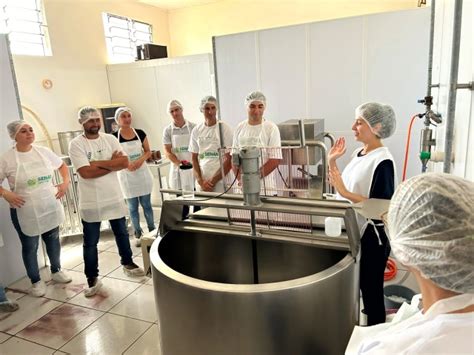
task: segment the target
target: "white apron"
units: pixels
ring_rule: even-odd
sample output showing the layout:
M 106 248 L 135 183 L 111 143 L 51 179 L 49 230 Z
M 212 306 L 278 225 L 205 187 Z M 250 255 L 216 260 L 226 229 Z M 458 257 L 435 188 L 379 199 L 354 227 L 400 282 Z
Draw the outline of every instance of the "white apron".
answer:
M 188 133 L 183 135 L 172 135 L 172 151 L 179 161 L 185 160 L 191 162 L 191 153 L 188 152 L 190 137 L 190 133 L 189 124 L 190 123 L 186 122 Z M 181 186 L 179 174 L 179 167 L 174 164 L 171 164 L 169 178 L 169 182 L 171 189 L 181 189 Z
M 153 186 L 153 177 L 145 161 L 140 168 L 134 171 L 130 171 L 127 169 L 119 170 L 118 175 L 119 181 L 125 198 L 129 199 L 150 194 Z M 143 153 L 142 143 L 136 131 L 132 128 L 135 135 L 139 140 L 135 140 L 126 142 L 120 142 L 120 136 L 121 128 L 118 132 L 118 139 L 124 150 L 127 153 L 129 161 L 134 161 L 140 158 Z
M 394 166 L 394 184 L 397 180 L 394 159 L 387 147 L 380 147 L 370 152 L 364 156 L 358 157 L 357 155 L 361 150 L 359 149 L 354 152 L 351 160 L 342 172 L 341 177 L 348 191 L 361 195 L 368 198 L 369 196 L 373 178 L 377 166 L 384 160 L 391 160 Z M 378 236 L 378 232 L 373 221 L 372 220 L 368 220 L 358 214 L 356 215 L 360 229 L 360 235 L 363 235 L 368 224 L 374 225 L 374 229 L 377 236 Z M 341 195 L 337 193 L 336 196 L 337 199 L 344 199 Z
M 420 326 L 424 323 L 434 319 L 437 315 L 445 314 L 462 309 L 473 304 L 474 304 L 474 294 L 462 294 L 445 299 L 440 300 L 433 304 L 425 314 L 420 311 L 413 312 L 414 306 L 406 315 L 399 317 L 401 320 L 397 322 L 395 319 L 391 322 L 368 327 L 355 326 L 345 353 L 348 354 L 362 354 L 374 348 L 372 353 L 377 354 L 378 352 L 376 346 L 384 339 L 392 339 L 398 335 L 397 332 L 409 332 L 410 327 Z M 412 304 L 417 298 L 421 295 L 417 295 L 413 297 Z M 403 310 L 401 309 L 397 312 L 396 319 Z M 400 348 L 396 351 L 402 352 L 404 349 Z M 404 303 L 402 307 L 408 305 Z M 360 347 L 364 344 L 363 348 Z
M 99 178 L 87 179 L 80 178 L 78 186 L 79 194 L 79 205 L 81 217 L 84 221 L 90 223 L 116 219 L 124 217 L 128 212 L 123 196 L 118 179 L 115 171 Z M 89 161 L 110 160 L 111 156 L 113 152 L 112 148 L 108 142 L 104 137 L 98 137 L 105 145 L 98 151 L 94 151 L 90 142 L 86 137 L 82 137 L 87 141 L 91 154 Z M 102 183 L 107 183 L 107 194 L 104 195 L 103 190 Z
M 64 222 L 64 210 L 60 201 L 55 196 L 57 190 L 52 183 L 54 171 L 49 161 L 41 154 L 39 150 L 32 146 L 33 150 L 38 153 L 41 158 L 39 161 L 21 163 L 16 148 L 15 151 L 15 157 L 17 166 L 14 192 L 21 196 L 25 200 L 25 204 L 20 208 L 16 208 L 19 224 L 23 233 L 28 236 L 35 236 L 40 235 L 57 227 Z
M 210 135 L 204 137 L 202 136 L 198 137 L 199 159 L 199 164 L 201 169 L 202 177 L 205 180 L 212 178 L 217 171 L 221 169 L 219 154 L 220 142 L 218 134 L 218 123 L 216 123 L 215 128 Z M 222 179 L 215 185 L 213 192 L 223 192 L 224 190 Z M 202 191 L 200 186 L 196 183 L 196 188 L 198 191 Z

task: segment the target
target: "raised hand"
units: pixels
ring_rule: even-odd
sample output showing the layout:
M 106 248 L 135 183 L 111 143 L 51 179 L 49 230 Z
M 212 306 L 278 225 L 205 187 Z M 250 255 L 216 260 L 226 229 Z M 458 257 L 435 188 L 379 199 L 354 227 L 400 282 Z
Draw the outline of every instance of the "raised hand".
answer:
M 343 137 L 339 137 L 336 141 L 332 148 L 330 150 L 328 154 L 328 158 L 329 162 L 334 162 L 339 158 L 345 154 L 346 150 L 345 142 L 345 138 Z

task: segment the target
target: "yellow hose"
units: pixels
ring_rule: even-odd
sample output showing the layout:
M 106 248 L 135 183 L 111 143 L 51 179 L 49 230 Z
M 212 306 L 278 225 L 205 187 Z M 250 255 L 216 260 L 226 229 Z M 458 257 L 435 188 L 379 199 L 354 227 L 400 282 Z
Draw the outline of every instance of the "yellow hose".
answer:
M 45 136 L 47 141 L 48 146 L 53 152 L 53 145 L 52 140 L 48 131 L 46 127 L 38 115 L 34 111 L 27 107 L 23 105 L 21 105 L 22 110 L 27 112 L 31 115 Z

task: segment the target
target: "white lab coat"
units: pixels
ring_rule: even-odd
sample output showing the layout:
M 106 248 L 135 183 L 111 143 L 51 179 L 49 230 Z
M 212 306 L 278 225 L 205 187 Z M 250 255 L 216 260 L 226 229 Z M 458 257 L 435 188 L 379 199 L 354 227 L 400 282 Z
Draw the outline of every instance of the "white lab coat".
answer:
M 370 327 L 355 327 L 353 334 L 346 350 L 346 354 L 391 354 L 474 354 L 474 312 L 468 313 L 449 313 L 474 304 L 474 294 L 464 294 L 441 300 L 432 305 L 424 315 L 421 311 L 400 322 L 385 323 Z

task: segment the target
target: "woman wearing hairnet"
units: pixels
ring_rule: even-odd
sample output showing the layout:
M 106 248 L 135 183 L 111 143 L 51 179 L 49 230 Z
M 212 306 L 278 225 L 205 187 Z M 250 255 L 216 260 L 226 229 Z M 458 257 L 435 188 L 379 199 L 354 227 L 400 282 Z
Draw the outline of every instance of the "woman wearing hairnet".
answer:
M 0 157 L 0 186 L 5 178 L 9 181 L 10 191 L 0 187 L 0 195 L 9 203 L 12 222 L 19 236 L 22 246 L 22 256 L 25 267 L 32 284 L 31 295 L 41 298 L 46 292 L 46 285 L 41 279 L 38 266 L 37 257 L 39 238 L 41 236 L 46 246 L 47 254 L 51 264 L 52 280 L 61 283 L 67 283 L 72 280 L 65 272 L 61 271 L 60 256 L 59 225 L 64 221 L 64 211 L 60 199 L 67 191 L 70 179 L 67 167 L 57 155 L 45 147 L 33 145 L 35 135 L 32 127 L 26 121 L 12 121 L 7 126 L 9 135 L 16 145 Z M 62 177 L 62 182 L 54 187 L 52 179 L 56 169 Z
M 155 229 L 153 210 L 151 204 L 151 193 L 153 185 L 153 179 L 150 171 L 145 162 L 151 155 L 148 139 L 146 133 L 140 129 L 134 129 L 132 126 L 132 113 L 129 107 L 119 107 L 115 113 L 115 120 L 120 128 L 112 134 L 117 137 L 124 150 L 128 154 L 129 163 L 128 168 L 118 171 L 118 177 L 122 191 L 127 202 L 136 240 L 136 246 L 140 246 L 141 238 L 143 231 L 140 225 L 139 212 L 139 203 L 142 207 L 149 232 Z
M 369 198 L 390 199 L 394 193 L 396 178 L 394 160 L 387 147 L 383 146 L 382 139 L 390 137 L 394 133 L 396 125 L 395 113 L 391 106 L 373 102 L 360 105 L 355 111 L 355 119 L 352 129 L 356 140 L 364 146 L 355 150 L 352 155 L 352 159 L 340 175 L 336 162 L 346 151 L 344 138 L 338 138 L 329 153 L 329 180 L 338 193 L 338 197 L 356 203 Z M 364 307 L 363 311 L 367 317 L 367 325 L 373 325 L 385 322 L 385 312 L 383 291 L 384 273 L 387 260 L 390 253 L 390 246 L 381 221 L 360 220 L 361 233 L 360 285 Z
M 350 345 L 359 354 L 474 354 L 474 183 L 452 175 L 440 173 L 428 173 L 413 177 L 400 185 L 394 195 L 389 208 L 386 227 L 395 257 L 413 273 L 421 290 L 422 309 L 415 308 L 412 314 L 401 321 L 383 324 L 373 327 L 355 328 Z

